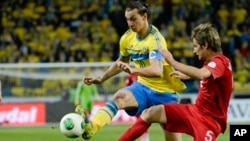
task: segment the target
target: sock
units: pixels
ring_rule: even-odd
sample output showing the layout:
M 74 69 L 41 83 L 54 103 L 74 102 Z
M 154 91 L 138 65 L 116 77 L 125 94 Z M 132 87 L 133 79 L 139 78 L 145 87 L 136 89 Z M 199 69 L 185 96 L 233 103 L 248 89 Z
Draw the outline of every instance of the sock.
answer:
M 133 126 L 128 129 L 119 139 L 118 141 L 133 141 L 140 137 L 140 136 L 146 132 L 151 125 L 140 118 L 139 117 L 135 124 L 133 124 Z
M 106 125 L 110 123 L 111 122 L 113 118 L 116 114 L 118 110 L 118 109 L 114 101 L 110 101 L 108 102 L 101 108 L 100 108 L 94 116 L 92 120 L 93 130 L 94 134 L 95 133 L 101 129 L 99 128 L 101 128 Z

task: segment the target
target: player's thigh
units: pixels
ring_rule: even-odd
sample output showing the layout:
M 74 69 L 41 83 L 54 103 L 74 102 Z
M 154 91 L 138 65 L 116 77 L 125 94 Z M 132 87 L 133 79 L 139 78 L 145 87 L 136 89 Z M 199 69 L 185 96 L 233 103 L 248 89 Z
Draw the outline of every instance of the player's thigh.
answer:
M 221 127 L 219 123 L 215 120 L 214 119 L 207 116 L 201 115 L 200 116 L 196 121 L 199 121 L 195 124 L 199 126 L 198 129 L 196 126 L 194 127 L 195 141 L 203 140 L 208 141 L 216 141 L 217 136 L 219 135 L 221 131 Z M 195 122 L 194 120 L 193 122 Z M 202 116 L 204 117 L 201 117 Z
M 165 141 L 182 141 L 182 134 L 180 133 L 170 132 L 163 129 L 164 131 Z
M 159 123 L 164 124 L 166 123 L 166 119 L 165 110 L 163 105 L 155 105 L 157 106 L 152 106 L 149 108 L 144 110 L 141 115 L 141 118 L 150 123 Z
M 140 83 L 139 84 L 136 80 L 133 84 L 127 87 L 125 87 L 117 91 L 113 97 L 113 99 L 116 103 L 118 107 L 118 108 L 122 109 L 129 110 L 129 116 L 130 115 L 132 116 L 140 114 L 147 106 L 147 93 L 149 90 L 149 88 L 148 88 Z M 128 111 L 126 111 L 127 112 L 128 114 Z
M 116 102 L 118 108 L 121 109 L 128 109 L 129 107 L 133 108 L 131 107 L 138 107 L 138 103 L 136 99 L 131 91 L 124 89 L 120 89 L 122 90 L 118 90 L 114 95 L 112 99 Z

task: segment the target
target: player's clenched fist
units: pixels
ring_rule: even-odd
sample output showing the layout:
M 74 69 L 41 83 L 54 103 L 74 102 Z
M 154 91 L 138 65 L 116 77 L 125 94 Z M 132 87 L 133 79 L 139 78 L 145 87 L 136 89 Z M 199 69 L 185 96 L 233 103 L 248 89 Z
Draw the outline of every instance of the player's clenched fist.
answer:
M 117 67 L 121 69 L 121 70 L 126 72 L 130 74 L 132 73 L 132 68 L 129 66 L 130 65 L 121 61 L 118 61 L 117 63 Z
M 91 77 L 86 77 L 84 78 L 83 79 L 84 83 L 88 85 L 95 84 L 101 84 L 102 82 L 101 78 L 99 77 L 95 78 Z

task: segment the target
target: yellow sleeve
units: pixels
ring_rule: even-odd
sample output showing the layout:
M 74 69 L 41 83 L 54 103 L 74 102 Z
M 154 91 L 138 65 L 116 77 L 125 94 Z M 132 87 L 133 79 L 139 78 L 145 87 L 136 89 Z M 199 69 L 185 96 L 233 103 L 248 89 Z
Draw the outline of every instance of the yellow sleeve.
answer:
M 128 56 L 129 55 L 127 51 L 128 46 L 131 38 L 130 39 L 132 31 L 131 30 L 127 30 L 129 31 L 125 32 L 121 38 L 119 43 L 120 47 L 120 55 L 123 56 Z
M 150 45 L 149 48 L 150 46 L 149 50 L 151 50 L 149 51 L 158 50 L 159 47 L 166 48 L 167 48 L 167 44 L 165 39 L 164 37 L 155 26 L 152 26 L 152 30 L 151 32 L 153 36 L 152 37 L 150 42 L 149 43 Z

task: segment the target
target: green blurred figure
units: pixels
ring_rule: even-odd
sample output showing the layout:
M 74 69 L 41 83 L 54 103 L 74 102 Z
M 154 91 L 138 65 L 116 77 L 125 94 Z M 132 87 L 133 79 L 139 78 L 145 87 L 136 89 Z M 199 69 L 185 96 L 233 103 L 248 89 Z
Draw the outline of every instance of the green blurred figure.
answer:
M 82 105 L 86 110 L 89 114 L 90 114 L 93 107 L 93 101 L 97 100 L 98 101 L 100 100 L 99 95 L 98 89 L 97 88 L 95 84 L 88 85 L 83 82 L 84 81 L 79 81 L 77 85 L 77 87 L 74 93 L 75 93 L 74 98 L 74 104 L 77 105 Z M 91 75 L 91 71 L 92 72 L 90 68 L 86 68 L 85 70 L 84 68 L 84 75 L 87 76 Z
M 87 112 L 91 113 L 91 111 L 93 107 L 93 101 L 95 100 L 99 100 L 99 93 L 97 89 L 96 85 L 92 84 L 93 85 L 88 85 L 81 81 L 79 83 L 78 81 L 77 88 L 75 94 L 74 103 L 75 105 L 79 105 L 79 104 L 83 106 L 86 110 Z

